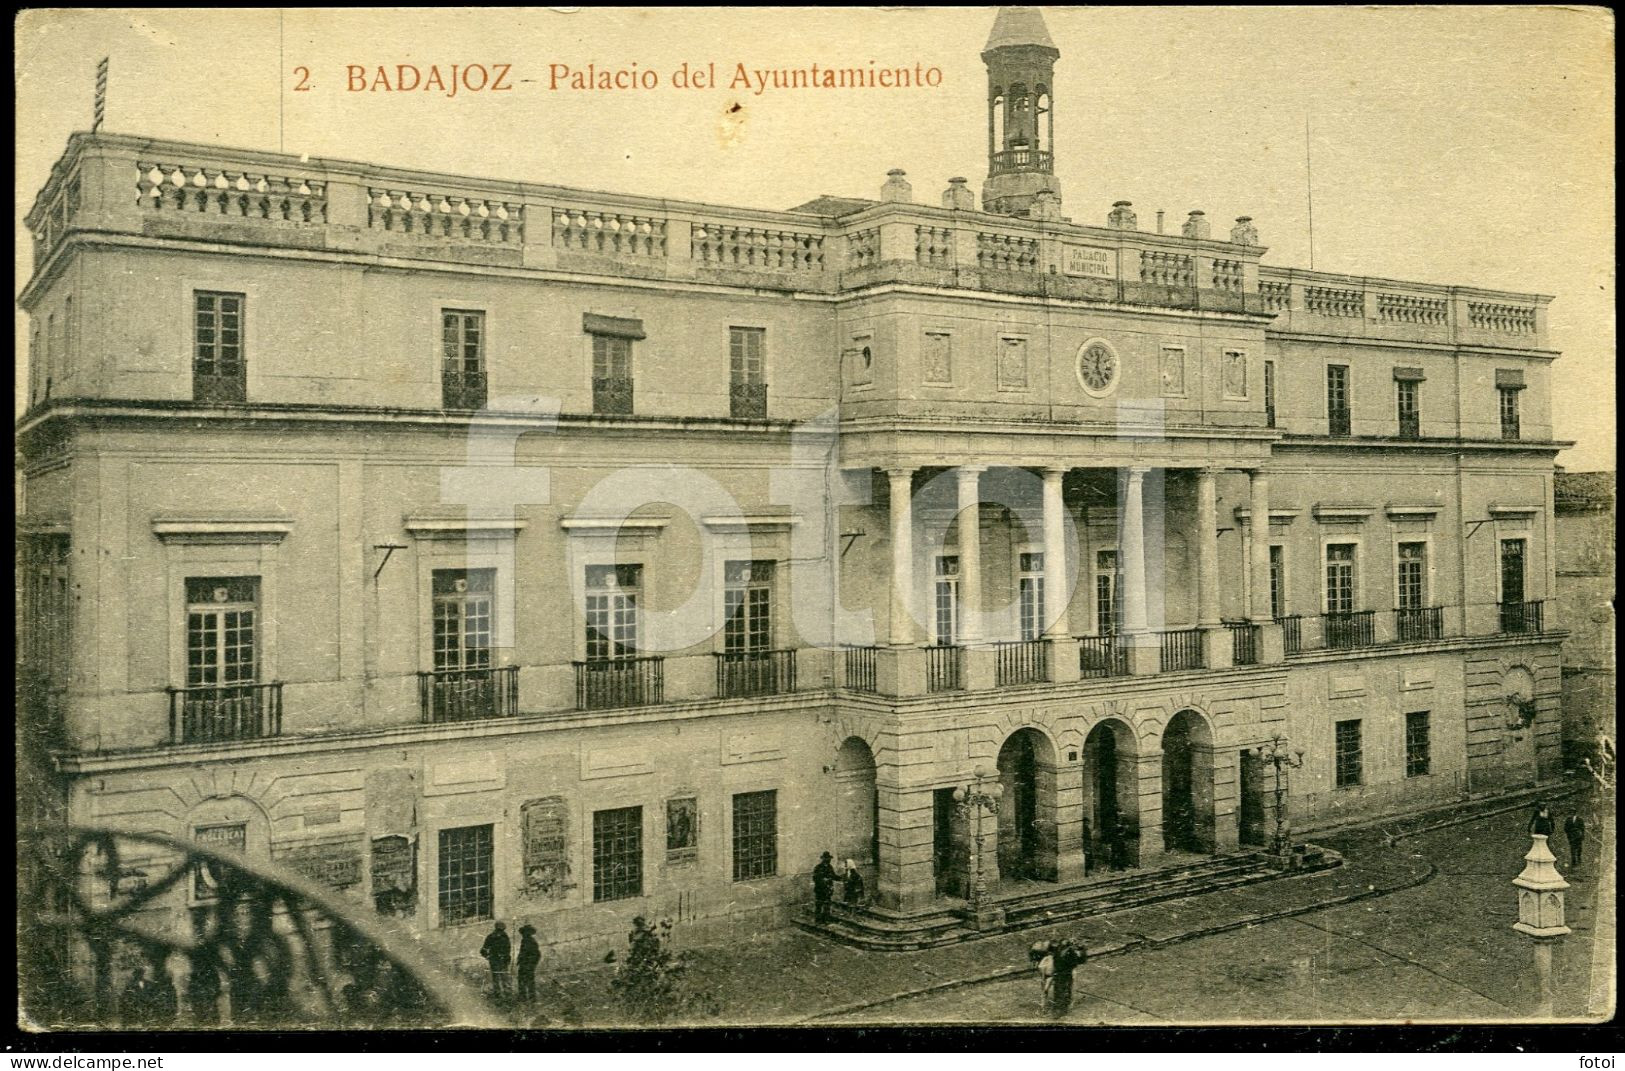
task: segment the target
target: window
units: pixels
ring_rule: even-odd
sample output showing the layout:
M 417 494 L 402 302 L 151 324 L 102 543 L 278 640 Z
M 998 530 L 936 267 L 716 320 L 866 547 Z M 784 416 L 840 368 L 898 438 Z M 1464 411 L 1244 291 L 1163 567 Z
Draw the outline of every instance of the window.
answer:
M 56 365 L 59 352 L 57 324 L 57 318 L 54 313 L 47 317 L 46 338 L 45 371 L 44 397 L 47 401 L 51 397 L 53 380 L 57 370 Z
M 1521 603 L 1525 600 L 1525 541 L 1521 539 L 1501 539 L 1500 544 L 1500 573 L 1501 577 L 1500 590 L 1502 604 Z
M 1338 788 L 1356 786 L 1361 783 L 1362 769 L 1361 721 L 1356 719 L 1335 722 L 1335 783 Z
M 586 567 L 586 660 L 592 662 L 635 656 L 637 649 L 639 596 L 641 588 L 641 565 L 605 565 Z
M 472 570 L 435 570 L 432 577 L 433 603 L 433 649 L 434 669 L 438 672 L 490 669 L 492 662 L 492 651 L 494 569 Z
M 632 338 L 594 333 L 592 337 L 593 365 L 593 412 L 604 415 L 630 415 L 633 411 Z
M 1395 384 L 1396 390 L 1396 403 L 1399 437 L 1415 439 L 1419 437 L 1419 381 L 1412 379 L 1398 379 Z
M 959 631 L 959 557 L 955 556 L 939 556 L 936 560 L 935 573 L 934 610 L 935 644 L 946 646 L 955 644 Z
M 485 325 L 483 311 L 446 309 L 442 311 L 443 335 L 443 360 L 442 369 L 443 407 L 449 409 L 481 409 L 486 404 L 487 388 L 484 354 Z
M 1274 362 L 1266 360 L 1263 365 L 1263 380 L 1266 426 L 1272 428 L 1276 426 L 1276 371 Z
M 597 902 L 637 897 L 642 895 L 642 807 L 636 806 L 593 812 L 593 900 Z
M 492 862 L 493 826 L 487 824 L 440 830 L 438 837 L 438 885 L 440 921 L 444 925 L 491 918 L 493 914 L 493 871 Z
M 1413 777 L 1429 774 L 1430 767 L 1429 712 L 1413 712 L 1405 714 L 1405 733 L 1406 777 Z
M 729 654 L 740 654 L 766 652 L 772 648 L 772 597 L 773 563 L 769 561 L 731 561 L 725 563 L 724 613 L 724 651 Z
M 1268 547 L 1271 617 L 1277 619 L 1286 616 L 1286 599 L 1284 546 L 1277 544 Z
M 777 853 L 776 791 L 768 790 L 733 795 L 733 881 L 743 881 L 776 875 Z
M 29 358 L 31 402 L 36 402 L 40 400 L 40 384 L 44 376 L 44 372 L 41 363 L 40 344 L 43 330 L 37 326 L 30 339 Z
M 25 538 L 22 563 L 23 663 L 46 687 L 61 687 L 67 684 L 71 619 L 69 587 L 70 539 L 67 535 L 36 535 Z
M 244 349 L 244 317 L 245 294 L 197 291 L 195 295 L 193 390 L 194 400 L 202 402 L 246 402 L 246 359 Z
M 944 332 L 926 332 L 924 336 L 923 353 L 923 378 L 926 383 L 939 384 L 951 384 L 953 375 L 952 368 L 952 336 Z
M 259 578 L 255 577 L 228 577 L 224 578 L 188 578 L 186 582 L 187 614 L 187 666 L 186 687 L 191 688 L 215 688 L 253 683 L 257 674 L 256 616 Z
M 1327 544 L 1326 551 L 1326 612 L 1330 614 L 1351 614 L 1355 608 L 1355 544 Z
M 1096 603 L 1098 635 L 1115 635 L 1120 629 L 1121 577 L 1117 569 L 1117 552 L 1113 550 L 1099 550 L 1096 557 Z
M 733 417 L 761 419 L 766 418 L 765 347 L 765 330 L 761 328 L 730 327 L 730 412 Z
M 1018 600 L 1020 636 L 1023 641 L 1037 640 L 1042 637 L 1045 625 L 1044 616 L 1044 577 L 1045 565 L 1044 554 L 1040 552 L 1024 552 L 1019 554 Z
M 1348 436 L 1351 432 L 1351 423 L 1349 407 L 1349 367 L 1344 365 L 1327 365 L 1327 405 L 1329 434 L 1335 436 Z
M 1519 387 L 1498 387 L 1501 437 L 1507 440 L 1515 440 L 1520 438 Z
M 1223 387 L 1225 399 L 1243 400 L 1248 397 L 1247 355 L 1245 351 L 1233 350 L 1225 350 L 1223 354 Z
M 205 848 L 223 850 L 240 854 L 246 852 L 246 824 L 223 824 L 200 827 L 194 830 L 194 841 Z M 194 869 L 193 882 L 193 900 L 210 900 L 214 898 L 222 875 L 219 868 L 211 862 L 200 861 Z
M 1426 576 L 1426 560 L 1427 544 L 1423 542 L 1400 542 L 1397 547 L 1397 608 L 1403 610 L 1417 610 L 1427 606 Z
M 1167 397 L 1182 397 L 1186 394 L 1185 377 L 1185 368 L 1186 352 L 1184 347 L 1172 346 L 1163 346 L 1161 350 L 1161 370 L 1162 394 Z

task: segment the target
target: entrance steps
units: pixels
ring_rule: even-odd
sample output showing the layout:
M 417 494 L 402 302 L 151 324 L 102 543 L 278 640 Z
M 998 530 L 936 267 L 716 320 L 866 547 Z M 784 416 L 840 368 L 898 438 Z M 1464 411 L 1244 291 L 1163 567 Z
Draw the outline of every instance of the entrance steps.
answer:
M 985 936 L 1108 914 L 1129 908 L 1340 866 L 1343 859 L 1329 850 L 1310 848 L 1292 870 L 1273 865 L 1264 851 L 1248 851 L 1224 855 L 1165 858 L 1157 867 L 1099 875 L 1071 883 L 1005 882 L 989 888 L 986 904 L 1002 909 L 1003 923 L 979 930 L 971 921 L 968 901 L 946 898 L 929 907 L 905 912 L 871 904 L 860 905 L 834 904 L 830 923 L 818 924 L 809 910 L 794 919 L 798 928 L 862 948 L 880 951 L 906 951 L 945 946 Z

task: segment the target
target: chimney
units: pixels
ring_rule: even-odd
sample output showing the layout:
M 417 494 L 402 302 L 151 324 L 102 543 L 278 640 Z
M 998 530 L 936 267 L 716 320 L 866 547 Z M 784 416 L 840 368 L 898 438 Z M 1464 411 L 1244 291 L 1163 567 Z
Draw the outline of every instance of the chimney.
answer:
M 1156 233 L 1160 235 L 1164 233 L 1164 223 L 1165 211 L 1160 209 L 1156 213 Z
M 1253 226 L 1251 216 L 1237 217 L 1235 225 L 1231 231 L 1230 239 L 1232 243 L 1250 246 L 1259 246 L 1259 235 L 1257 229 Z
M 949 178 L 949 185 L 942 195 L 942 207 L 952 210 L 967 211 L 975 210 L 975 196 L 969 188 L 967 179 L 963 177 Z
M 1115 201 L 1111 211 L 1108 216 L 1107 225 L 1112 228 L 1128 230 L 1137 230 L 1137 219 L 1131 207 L 1131 201 Z
M 1205 213 L 1200 210 L 1192 210 L 1182 228 L 1183 237 L 1196 240 L 1208 239 L 1211 234 L 1211 226 L 1205 218 Z
M 912 203 L 912 188 L 905 178 L 906 172 L 902 169 L 895 168 L 888 171 L 888 177 L 881 189 L 880 198 L 882 202 Z

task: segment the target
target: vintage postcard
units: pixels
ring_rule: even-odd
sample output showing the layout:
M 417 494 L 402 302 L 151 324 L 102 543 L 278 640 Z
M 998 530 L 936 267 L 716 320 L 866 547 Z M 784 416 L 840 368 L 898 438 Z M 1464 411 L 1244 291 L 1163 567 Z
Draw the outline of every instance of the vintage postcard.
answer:
M 1601 8 L 1466 8 L 33 9 L 16 18 L 19 1026 L 23 1031 L 816 1026 L 1603 1023 L 1615 1013 L 1613 21 Z

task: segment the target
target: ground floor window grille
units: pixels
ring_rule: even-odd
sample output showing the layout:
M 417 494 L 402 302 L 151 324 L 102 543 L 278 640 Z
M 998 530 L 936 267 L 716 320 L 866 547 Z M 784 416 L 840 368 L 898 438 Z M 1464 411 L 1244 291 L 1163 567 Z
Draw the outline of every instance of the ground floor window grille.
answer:
M 1361 720 L 1338 721 L 1335 726 L 1335 774 L 1337 787 L 1357 786 L 1361 783 L 1362 769 Z
M 441 830 L 439 834 L 439 908 L 442 925 L 491 918 L 493 913 L 492 890 L 492 826 L 487 824 Z
M 1429 712 L 1415 712 L 1406 714 L 1405 736 L 1406 758 L 1406 777 L 1426 775 L 1430 770 L 1430 749 Z
M 776 872 L 777 852 L 776 790 L 736 794 L 733 798 L 733 865 L 735 882 L 773 876 Z
M 642 896 L 642 807 L 627 807 L 594 812 L 593 817 L 593 901 L 605 901 Z

